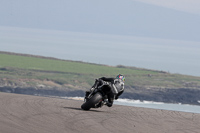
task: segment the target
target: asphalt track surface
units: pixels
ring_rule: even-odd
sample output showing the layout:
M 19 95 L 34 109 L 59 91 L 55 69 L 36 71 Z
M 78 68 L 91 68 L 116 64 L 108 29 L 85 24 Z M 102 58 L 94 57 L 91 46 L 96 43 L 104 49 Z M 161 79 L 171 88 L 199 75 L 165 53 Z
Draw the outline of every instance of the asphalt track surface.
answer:
M 80 109 L 82 101 L 53 98 L 35 96 L 14 94 L 6 93 L 0 93 L 0 133 L 200 133 L 200 114 L 171 111 L 133 107 L 114 105 L 110 108 L 106 107 L 106 106 L 99 109 L 93 109 L 89 111 L 84 111 Z

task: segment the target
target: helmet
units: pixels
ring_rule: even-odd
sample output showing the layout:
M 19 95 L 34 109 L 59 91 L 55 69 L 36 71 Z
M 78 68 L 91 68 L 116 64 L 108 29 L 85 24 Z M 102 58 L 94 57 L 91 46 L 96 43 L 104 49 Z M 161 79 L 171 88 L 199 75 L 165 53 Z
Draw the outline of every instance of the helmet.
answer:
M 124 83 L 125 81 L 125 76 L 121 74 L 119 74 L 119 76 L 118 74 L 116 78 L 119 79 L 121 79 Z

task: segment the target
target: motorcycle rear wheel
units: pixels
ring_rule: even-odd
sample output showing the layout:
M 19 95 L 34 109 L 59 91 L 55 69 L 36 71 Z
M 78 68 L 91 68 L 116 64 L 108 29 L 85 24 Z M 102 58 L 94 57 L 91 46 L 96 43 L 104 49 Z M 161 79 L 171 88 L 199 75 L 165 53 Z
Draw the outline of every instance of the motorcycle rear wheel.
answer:
M 81 108 L 84 110 L 90 110 L 90 108 L 95 108 L 95 105 L 101 101 L 102 99 L 102 94 L 98 92 L 93 96 L 89 99 L 89 100 L 82 104 Z

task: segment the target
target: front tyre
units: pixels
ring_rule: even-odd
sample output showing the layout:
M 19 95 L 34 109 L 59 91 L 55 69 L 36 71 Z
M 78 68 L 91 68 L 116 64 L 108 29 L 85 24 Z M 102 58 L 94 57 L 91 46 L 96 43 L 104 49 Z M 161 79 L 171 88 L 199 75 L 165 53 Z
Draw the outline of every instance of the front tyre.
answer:
M 102 94 L 98 92 L 93 96 L 89 99 L 89 100 L 82 104 L 81 108 L 84 110 L 89 110 L 91 108 L 95 108 L 95 107 L 98 103 L 102 101 Z

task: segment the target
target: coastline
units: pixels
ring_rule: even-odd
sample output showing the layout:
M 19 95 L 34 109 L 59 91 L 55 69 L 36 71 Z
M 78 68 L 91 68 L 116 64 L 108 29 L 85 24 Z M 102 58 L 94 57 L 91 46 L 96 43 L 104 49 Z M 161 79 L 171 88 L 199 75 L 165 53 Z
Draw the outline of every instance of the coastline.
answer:
M 120 98 L 116 100 L 115 99 L 114 104 L 119 105 L 128 106 L 139 107 L 153 109 L 159 109 L 172 111 L 176 111 L 192 113 L 200 113 L 200 106 L 196 105 L 184 104 L 178 103 L 180 104 L 173 103 L 175 104 L 171 103 L 156 102 L 152 101 L 141 101 L 139 100 L 127 99 Z M 75 100 L 82 101 L 85 99 L 82 97 L 62 97 L 60 98 L 66 99 L 70 99 Z

